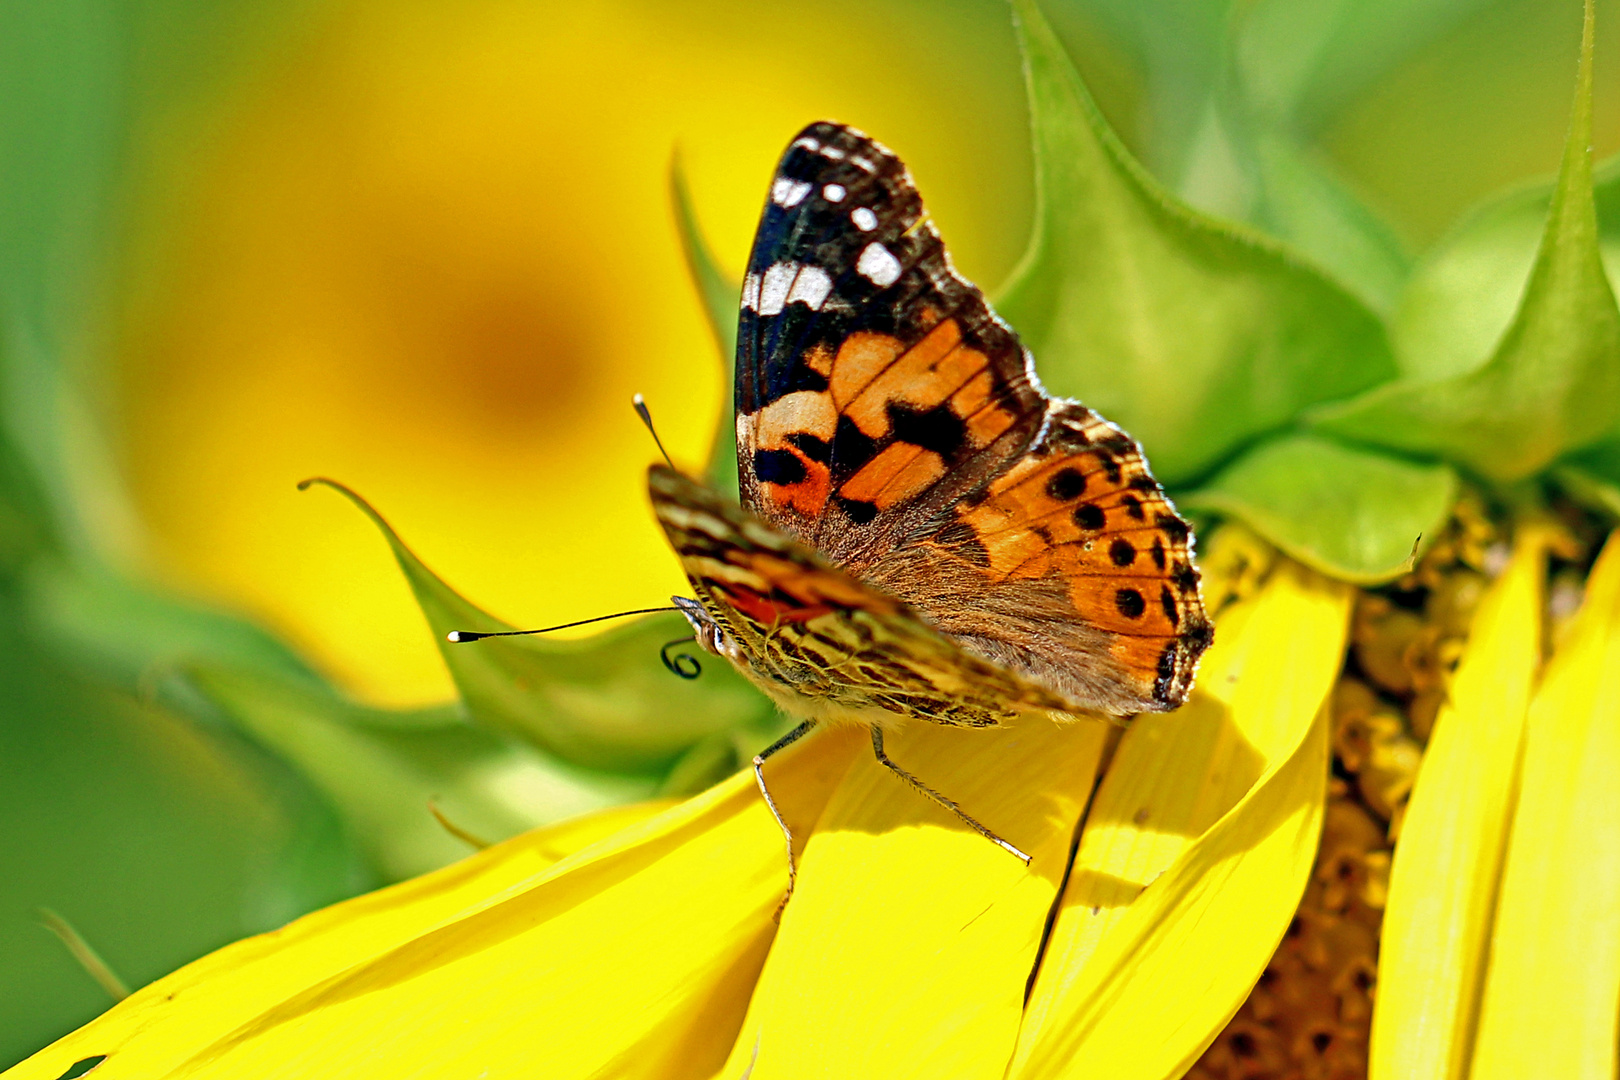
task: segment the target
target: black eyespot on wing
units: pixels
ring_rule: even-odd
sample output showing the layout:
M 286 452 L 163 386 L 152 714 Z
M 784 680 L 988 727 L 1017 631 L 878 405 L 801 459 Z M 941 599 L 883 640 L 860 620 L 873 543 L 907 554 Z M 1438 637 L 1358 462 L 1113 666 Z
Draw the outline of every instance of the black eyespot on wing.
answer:
M 1073 521 L 1082 528 L 1095 531 L 1103 528 L 1106 523 L 1106 515 L 1102 509 L 1094 504 L 1087 503 L 1076 507 L 1072 514 Z
M 1139 499 L 1133 495 L 1126 495 L 1121 498 L 1121 503 L 1125 508 L 1128 515 L 1135 521 L 1145 521 L 1145 513 Z
M 1198 573 L 1188 562 L 1178 562 L 1171 572 L 1171 579 L 1183 593 L 1193 592 L 1197 587 L 1199 578 Z
M 1123 474 L 1121 463 L 1117 458 L 1103 450 L 1099 449 L 1097 459 L 1105 471 L 1111 484 L 1119 484 Z
M 1141 475 L 1133 478 L 1129 483 L 1129 487 L 1139 491 L 1152 492 L 1159 490 L 1159 485 L 1150 475 Z
M 761 482 L 783 485 L 790 485 L 803 480 L 807 474 L 803 463 L 797 455 L 788 450 L 766 449 L 755 452 L 753 462 L 756 475 Z
M 1145 601 L 1140 592 L 1134 589 L 1119 589 L 1115 595 L 1116 606 L 1122 616 L 1133 620 L 1141 617 L 1146 609 Z
M 836 503 L 855 524 L 862 525 L 870 523 L 877 515 L 879 511 L 876 504 L 864 501 L 847 499 L 841 496 L 835 496 Z
M 1110 547 L 1110 557 L 1115 566 L 1122 567 L 1131 565 L 1135 560 L 1137 553 L 1135 548 L 1127 539 L 1119 538 L 1114 540 Z
M 1165 549 L 1161 538 L 1155 537 L 1151 552 L 1152 559 L 1158 569 L 1163 570 L 1166 568 L 1167 562 Z
M 1165 614 L 1174 629 L 1179 623 L 1179 611 L 1174 597 L 1169 588 L 1166 586 L 1161 588 L 1161 604 Z
M 1046 492 L 1053 499 L 1060 502 L 1069 502 L 1079 497 L 1086 489 L 1086 480 L 1084 474 L 1077 469 L 1071 467 L 1061 469 L 1050 478 L 1046 486 Z

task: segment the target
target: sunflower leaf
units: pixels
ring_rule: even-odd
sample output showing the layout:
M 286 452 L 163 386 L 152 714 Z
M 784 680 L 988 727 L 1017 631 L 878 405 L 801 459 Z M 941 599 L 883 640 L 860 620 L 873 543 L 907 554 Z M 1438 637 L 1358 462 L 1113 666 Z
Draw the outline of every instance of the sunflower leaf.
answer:
M 444 638 L 452 629 L 486 633 L 514 629 L 465 600 L 426 567 L 373 508 L 354 492 L 332 481 L 318 480 L 349 498 L 383 533 L 416 598 L 472 719 L 481 725 L 521 737 L 561 759 L 590 769 L 662 775 L 689 746 L 716 732 L 748 727 L 763 728 L 775 721 L 775 708 L 725 662 L 704 662 L 699 678 L 685 681 L 666 670 L 659 660 L 661 646 L 692 635 L 683 618 L 673 613 L 650 616 L 585 639 L 550 641 L 536 637 L 504 638 L 454 644 Z
M 1190 509 L 1212 511 L 1241 520 L 1284 551 L 1317 570 L 1343 580 L 1366 583 L 1386 581 L 1408 570 L 1424 539 L 1436 536 L 1450 509 L 1456 490 L 1456 475 L 1448 465 L 1414 463 L 1309 434 L 1292 434 L 1261 442 L 1215 476 L 1207 485 L 1176 500 Z
M 1351 401 L 1318 409 L 1313 420 L 1322 431 L 1406 451 L 1438 455 L 1465 465 L 1492 479 L 1508 481 L 1534 474 L 1566 452 L 1596 442 L 1620 426 L 1620 314 L 1601 259 L 1590 159 L 1593 10 L 1587 3 L 1574 106 L 1562 164 L 1536 258 L 1515 315 L 1484 365 L 1458 372 L 1481 331 L 1466 329 L 1457 343 L 1445 342 L 1444 322 L 1407 319 L 1405 378 Z M 1522 217 L 1512 204 L 1475 227 L 1475 240 L 1488 240 L 1490 231 L 1499 233 L 1495 245 L 1512 247 L 1515 227 L 1522 230 Z M 1495 287 L 1480 294 L 1499 297 L 1512 273 L 1498 264 Z M 1466 257 L 1449 265 L 1455 273 L 1468 274 L 1474 262 Z M 1424 288 L 1436 279 L 1427 275 L 1417 287 Z
M 1031 244 L 998 305 L 1039 359 L 1042 376 L 1056 392 L 1073 394 L 1125 426 L 1147 447 L 1159 478 L 1178 485 L 1197 479 L 1254 436 L 1285 425 L 1306 405 L 1342 397 L 1380 383 L 1395 373 L 1388 342 L 1376 316 L 1349 294 L 1260 236 L 1214 222 L 1175 202 L 1133 161 L 1103 121 L 1065 53 L 1032 0 L 1015 0 L 1025 60 L 1036 162 L 1036 222 Z

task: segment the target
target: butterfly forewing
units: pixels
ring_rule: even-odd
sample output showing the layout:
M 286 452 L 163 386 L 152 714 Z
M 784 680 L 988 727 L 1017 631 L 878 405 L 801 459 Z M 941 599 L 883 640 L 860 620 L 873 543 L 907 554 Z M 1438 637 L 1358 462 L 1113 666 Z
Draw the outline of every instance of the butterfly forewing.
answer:
M 814 545 L 840 565 L 859 568 L 986 479 L 1039 429 L 1046 405 L 1019 341 L 990 311 L 981 294 L 955 273 L 905 168 L 891 152 L 849 128 L 817 123 L 800 134 L 782 157 L 765 207 L 743 287 L 736 376 L 740 474 L 744 500 L 766 520 Z

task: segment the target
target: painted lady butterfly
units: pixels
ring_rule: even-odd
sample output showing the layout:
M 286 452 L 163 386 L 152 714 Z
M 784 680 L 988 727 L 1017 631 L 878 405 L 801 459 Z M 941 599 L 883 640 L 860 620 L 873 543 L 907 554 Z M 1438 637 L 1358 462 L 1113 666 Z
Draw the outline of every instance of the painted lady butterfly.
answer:
M 800 133 L 779 161 L 752 251 L 742 292 L 735 387 L 740 507 L 662 464 L 649 470 L 652 504 L 692 583 L 697 600 L 676 598 L 703 648 L 727 659 L 804 724 L 755 760 L 755 772 L 774 813 L 760 763 L 822 720 L 870 724 L 879 760 L 999 845 L 1025 856 L 884 756 L 882 730 L 908 716 L 949 725 L 994 726 L 1032 709 L 1067 717 L 1169 710 L 1183 703 L 1212 632 L 1201 601 L 1190 532 L 1150 473 L 1135 441 L 1076 401 L 1048 397 L 1036 379 L 1031 356 L 975 287 L 956 273 L 904 165 L 887 149 L 851 127 L 817 122 Z

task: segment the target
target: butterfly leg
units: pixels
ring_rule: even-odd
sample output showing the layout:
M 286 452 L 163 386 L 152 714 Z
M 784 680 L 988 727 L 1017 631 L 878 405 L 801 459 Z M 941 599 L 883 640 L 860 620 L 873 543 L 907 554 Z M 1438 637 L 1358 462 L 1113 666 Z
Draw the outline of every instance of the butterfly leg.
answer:
M 998 836 L 964 811 L 956 803 L 925 784 L 917 777 L 895 764 L 885 753 L 882 729 L 876 723 L 870 727 L 873 750 L 878 762 L 895 774 L 918 792 L 949 811 L 975 831 L 996 845 L 1019 859 L 1027 866 L 1031 860 L 1030 856 Z
M 768 789 L 763 772 L 763 764 L 771 756 L 802 738 L 815 726 L 816 720 L 806 720 L 780 738 L 753 758 L 753 769 L 759 789 L 766 804 L 783 835 L 786 847 L 788 867 L 788 883 L 787 890 L 775 913 L 778 919 L 793 891 L 796 883 L 796 861 L 793 850 L 793 839 L 791 831 L 781 814 Z

